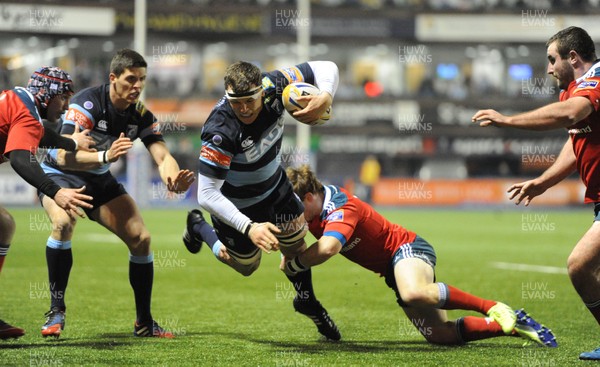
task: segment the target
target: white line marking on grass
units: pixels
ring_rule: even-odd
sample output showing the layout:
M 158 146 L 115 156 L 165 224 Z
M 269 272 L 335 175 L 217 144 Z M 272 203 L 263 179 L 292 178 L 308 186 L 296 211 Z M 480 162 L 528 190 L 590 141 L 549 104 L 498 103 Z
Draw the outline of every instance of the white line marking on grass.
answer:
M 87 233 L 89 234 L 84 234 L 81 236 L 83 240 L 91 242 L 112 243 L 121 243 L 122 241 L 115 235 L 111 233 Z
M 76 241 L 82 240 L 91 242 L 110 243 L 123 243 L 117 235 L 110 233 L 86 233 L 78 236 L 76 233 L 75 238 Z M 151 236 L 153 245 L 155 243 L 172 243 L 178 245 L 176 246 L 182 245 L 181 237 L 176 235 L 169 235 L 160 234 Z
M 512 270 L 530 272 L 535 272 L 551 274 L 567 274 L 567 269 L 562 267 L 547 266 L 526 264 L 513 263 L 499 262 L 492 262 L 492 266 L 498 269 L 508 270 Z

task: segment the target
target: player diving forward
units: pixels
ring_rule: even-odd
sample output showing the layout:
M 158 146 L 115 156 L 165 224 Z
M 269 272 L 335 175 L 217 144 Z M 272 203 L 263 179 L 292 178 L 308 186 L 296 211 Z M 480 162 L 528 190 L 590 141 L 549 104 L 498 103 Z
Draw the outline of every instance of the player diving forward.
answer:
M 314 61 L 262 74 L 258 67 L 247 62 L 238 62 L 228 66 L 224 80 L 225 95 L 215 106 L 203 127 L 198 180 L 198 200 L 201 207 L 210 212 L 214 229 L 203 219 L 200 210 L 189 212 L 184 239 L 185 246 L 193 253 L 199 252 L 203 240 L 209 245 L 217 258 L 245 276 L 249 276 L 258 268 L 261 258 L 261 249 L 268 252 L 279 248 L 284 255 L 293 256 L 305 248 L 304 237 L 307 231 L 302 204 L 295 195 L 280 163 L 284 113 L 281 94 L 285 86 L 293 82 L 306 82 L 317 86 L 321 91 L 320 95 L 299 97 L 298 101 L 309 102 L 304 109 L 294 113 L 294 117 L 303 122 L 316 121 L 331 104 L 338 82 L 338 68 L 332 61 Z M 317 326 L 319 332 L 329 339 L 339 340 L 341 336 L 336 326 L 313 292 L 311 271 L 307 271 L 288 277 L 297 292 L 293 305 L 296 311 L 309 317 Z

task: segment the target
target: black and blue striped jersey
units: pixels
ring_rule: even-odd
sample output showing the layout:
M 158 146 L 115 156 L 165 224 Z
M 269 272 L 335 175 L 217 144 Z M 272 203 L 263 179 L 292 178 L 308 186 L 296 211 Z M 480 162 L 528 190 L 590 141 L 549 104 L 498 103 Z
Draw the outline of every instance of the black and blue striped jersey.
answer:
M 73 96 L 68 110 L 64 116 L 60 134 L 72 134 L 75 128 L 75 124 L 79 125 L 81 129 L 91 129 L 90 135 L 96 143 L 95 148 L 99 151 L 108 150 L 114 141 L 118 139 L 121 133 L 132 140 L 140 138 L 146 146 L 158 141 L 164 141 L 160 131 L 160 127 L 154 115 L 140 102 L 130 105 L 125 111 L 118 111 L 113 105 L 109 97 L 110 83 L 85 89 Z M 43 166 L 45 173 L 60 173 L 61 169 L 57 166 L 56 159 L 57 150 L 49 150 Z M 89 173 L 101 174 L 107 172 L 111 163 L 107 163 L 98 168 L 89 170 Z
M 221 191 L 239 210 L 259 203 L 271 194 L 282 180 L 288 180 L 284 170 L 280 163 L 281 147 L 283 132 L 285 111 L 281 99 L 281 94 L 286 85 L 296 82 L 306 82 L 315 85 L 314 73 L 307 62 L 291 67 L 262 74 L 262 86 L 264 91 L 263 106 L 257 118 L 253 123 L 246 125 L 239 121 L 225 96 L 219 101 L 210 114 L 201 132 L 202 144 L 199 160 L 199 174 L 224 181 Z

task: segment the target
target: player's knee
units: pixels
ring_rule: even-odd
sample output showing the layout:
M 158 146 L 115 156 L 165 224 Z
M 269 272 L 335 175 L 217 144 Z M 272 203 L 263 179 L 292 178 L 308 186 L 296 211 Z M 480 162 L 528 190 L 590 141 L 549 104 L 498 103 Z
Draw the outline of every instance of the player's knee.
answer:
M 9 243 L 11 239 L 14 234 L 16 226 L 14 219 L 10 213 L 5 209 L 0 207 L 0 236 L 3 237 L 3 242 Z
M 145 253 L 149 252 L 150 248 L 151 238 L 150 233 L 144 229 L 135 234 L 128 242 L 128 246 L 132 253 Z
M 239 264 L 239 266 L 235 268 L 240 274 L 246 277 L 250 276 L 252 274 L 258 269 L 260 262 L 260 260 L 252 264 L 244 265 Z
M 586 262 L 584 258 L 578 254 L 572 254 L 568 257 L 567 264 L 567 268 L 569 276 L 572 280 L 577 280 L 583 275 L 587 273 L 587 266 Z
M 67 215 L 65 214 L 64 216 L 60 216 L 51 218 L 53 234 L 58 238 L 62 239 L 71 238 L 76 222 Z
M 428 297 L 425 291 L 418 288 L 410 288 L 412 289 L 401 290 L 401 296 L 402 300 L 406 305 L 415 307 L 416 306 L 422 306 L 428 304 Z

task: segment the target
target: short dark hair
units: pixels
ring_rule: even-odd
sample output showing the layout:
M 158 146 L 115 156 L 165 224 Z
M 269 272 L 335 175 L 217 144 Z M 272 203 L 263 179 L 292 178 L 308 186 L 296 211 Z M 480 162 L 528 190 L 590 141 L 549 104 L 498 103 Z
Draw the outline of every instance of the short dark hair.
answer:
M 242 93 L 250 91 L 253 88 L 261 85 L 261 71 L 256 65 L 243 61 L 239 61 L 227 67 L 224 79 L 224 85 L 226 90 L 229 86 L 234 93 Z
M 145 60 L 142 55 L 135 51 L 130 49 L 121 49 L 116 53 L 112 59 L 110 66 L 110 73 L 114 74 L 118 77 L 127 69 L 134 68 L 147 67 L 147 64 Z
M 556 41 L 557 51 L 561 58 L 567 58 L 570 51 L 573 50 L 580 56 L 583 61 L 587 62 L 596 61 L 595 47 L 594 42 L 586 31 L 580 27 L 571 26 L 558 32 L 547 41 L 546 46 L 547 47 L 551 44 Z

